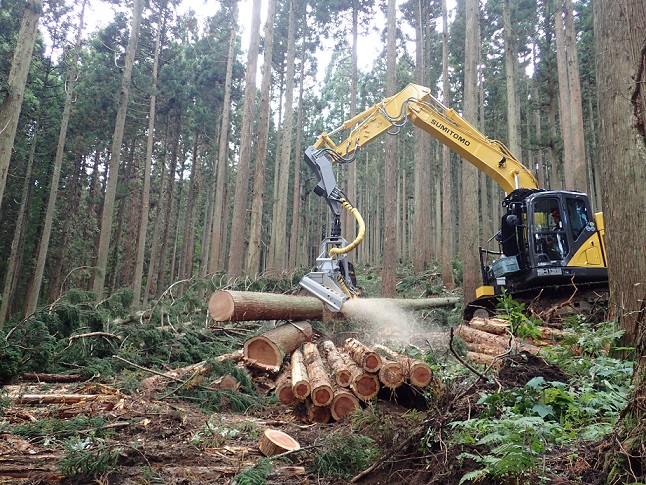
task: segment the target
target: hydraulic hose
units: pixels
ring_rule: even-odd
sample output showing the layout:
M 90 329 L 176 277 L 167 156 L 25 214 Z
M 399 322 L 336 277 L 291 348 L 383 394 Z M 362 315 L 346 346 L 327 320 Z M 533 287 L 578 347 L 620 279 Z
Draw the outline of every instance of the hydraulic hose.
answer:
M 345 198 L 341 198 L 340 200 L 342 207 L 349 211 L 355 218 L 359 227 L 357 236 L 351 243 L 344 247 L 340 248 L 336 247 L 329 250 L 329 256 L 333 258 L 337 255 L 345 254 L 357 247 L 365 237 L 365 223 L 359 211 L 350 204 Z

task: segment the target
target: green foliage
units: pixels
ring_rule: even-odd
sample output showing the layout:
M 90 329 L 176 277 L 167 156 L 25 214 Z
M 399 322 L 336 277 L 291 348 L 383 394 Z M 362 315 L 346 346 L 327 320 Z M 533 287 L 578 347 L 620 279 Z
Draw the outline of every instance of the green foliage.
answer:
M 233 478 L 232 485 L 264 485 L 269 477 L 273 467 L 273 461 L 268 458 L 261 458 L 251 467 L 246 468 Z
M 103 440 L 90 438 L 83 439 L 75 437 L 68 440 L 65 444 L 65 451 L 57 463 L 57 467 L 63 475 L 70 477 L 78 475 L 94 476 L 104 474 L 112 470 L 116 467 L 120 453 L 122 448 L 109 446 Z
M 195 432 L 190 441 L 194 444 L 212 448 L 220 447 L 229 439 L 236 438 L 243 434 L 248 437 L 260 438 L 260 433 L 255 423 L 244 420 L 236 421 L 226 421 L 220 416 L 213 414 L 203 426 L 199 430 Z
M 503 293 L 498 299 L 496 309 L 498 310 L 500 318 L 508 320 L 510 324 L 510 328 L 511 332 L 515 337 L 524 338 L 540 339 L 542 336 L 541 332 L 538 328 L 538 322 L 533 321 L 524 314 L 525 304 L 514 300 L 512 296 L 503 291 Z
M 315 472 L 327 476 L 346 478 L 370 466 L 379 455 L 379 450 L 372 438 L 357 433 L 341 430 L 324 436 L 318 452 L 316 454 L 312 465 Z
M 32 423 L 16 426 L 12 428 L 12 433 L 28 438 L 43 437 L 51 438 L 57 436 L 64 436 L 84 432 L 94 437 L 105 437 L 115 432 L 108 429 L 101 429 L 108 423 L 103 417 L 87 417 L 83 415 L 78 415 L 70 420 L 66 420 L 55 418 L 44 418 Z

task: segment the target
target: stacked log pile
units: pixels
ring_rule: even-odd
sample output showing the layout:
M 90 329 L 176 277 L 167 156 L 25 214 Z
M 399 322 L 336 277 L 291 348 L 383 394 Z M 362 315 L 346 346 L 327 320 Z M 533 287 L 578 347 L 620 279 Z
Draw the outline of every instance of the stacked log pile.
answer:
M 420 389 L 429 385 L 432 379 L 432 371 L 425 363 L 396 353 L 385 347 L 379 346 L 380 353 L 354 338 L 347 339 L 342 347 L 337 347 L 331 340 L 323 341 L 318 345 L 310 341 L 311 327 L 305 322 L 296 322 L 283 325 L 248 340 L 244 346 L 244 361 L 248 366 L 271 372 L 279 372 L 276 381 L 275 393 L 281 403 L 292 406 L 304 404 L 309 421 L 317 423 L 327 423 L 332 419 L 339 420 L 351 413 L 363 403 L 376 397 L 383 386 L 393 391 L 404 384 Z
M 475 317 L 467 324 L 458 327 L 456 334 L 467 343 L 467 359 L 476 363 L 488 365 L 492 364 L 496 357 L 512 351 L 526 351 L 537 355 L 543 347 L 552 344 L 569 334 L 560 330 L 540 326 L 536 328 L 540 333 L 541 337 L 536 339 L 528 339 L 511 338 L 510 325 L 508 321 L 500 318 L 481 318 Z

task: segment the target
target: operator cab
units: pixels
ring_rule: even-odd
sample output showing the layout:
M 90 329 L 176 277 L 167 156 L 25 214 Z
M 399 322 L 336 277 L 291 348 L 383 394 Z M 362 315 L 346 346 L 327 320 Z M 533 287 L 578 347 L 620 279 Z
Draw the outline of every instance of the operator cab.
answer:
M 571 191 L 546 191 L 538 189 L 519 189 L 511 193 L 502 204 L 507 210 L 501 221 L 501 229 L 488 243 L 486 248 L 480 248 L 481 266 L 484 285 L 493 287 L 495 295 L 501 293 L 503 288 L 513 292 L 528 289 L 574 282 L 594 281 L 607 278 L 607 269 L 601 255 L 601 241 L 587 194 Z M 498 242 L 498 251 L 488 248 Z

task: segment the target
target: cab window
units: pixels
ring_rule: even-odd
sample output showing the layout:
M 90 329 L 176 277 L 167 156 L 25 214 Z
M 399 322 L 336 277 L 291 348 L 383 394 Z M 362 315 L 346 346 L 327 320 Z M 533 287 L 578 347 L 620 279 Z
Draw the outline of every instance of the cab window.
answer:
M 577 239 L 585 229 L 590 222 L 591 219 L 586 205 L 583 200 L 573 198 L 569 198 L 566 200 L 567 210 L 574 238 Z

